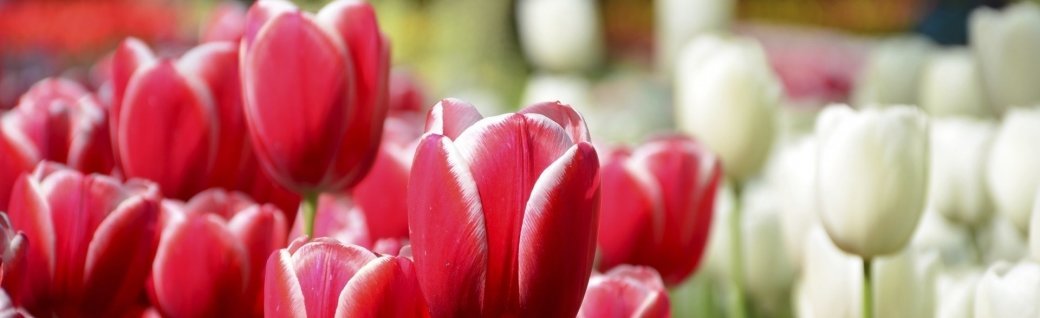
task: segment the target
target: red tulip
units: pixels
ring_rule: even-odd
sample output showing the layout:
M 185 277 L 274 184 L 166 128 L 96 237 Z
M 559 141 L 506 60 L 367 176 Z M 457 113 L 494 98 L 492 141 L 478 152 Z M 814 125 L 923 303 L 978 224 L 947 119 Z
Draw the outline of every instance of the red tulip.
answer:
M 391 73 L 389 81 L 389 89 L 388 94 L 389 102 L 388 107 L 391 112 L 406 112 L 425 113 L 424 110 L 427 106 L 425 99 L 426 98 L 422 88 L 414 74 L 405 70 L 395 68 Z
M 23 317 L 33 317 L 22 309 L 17 307 L 16 307 L 10 296 L 9 296 L 5 290 L 0 289 L 0 317 L 22 318 Z
M 625 318 L 631 317 L 648 318 L 660 317 L 665 318 L 670 317 L 670 309 L 668 294 L 658 273 L 651 268 L 626 265 L 617 267 L 604 275 L 592 275 L 581 309 L 576 317 L 583 318 L 606 318 L 610 317 Z
M 322 194 L 319 198 L 315 218 L 315 226 L 312 234 L 317 237 L 327 237 L 343 243 L 361 246 L 367 248 L 372 248 L 374 241 L 369 231 L 366 216 L 356 205 L 349 196 L 330 194 Z M 296 238 L 306 235 L 303 233 L 304 221 L 303 216 L 299 214 L 289 235 L 290 238 Z
M 3 284 L 5 280 L 10 281 L 10 285 L 18 285 L 24 276 L 25 256 L 28 244 L 26 236 L 23 232 L 14 230 L 6 214 L 0 211 L 0 284 Z
M 40 154 L 40 159 L 63 163 L 76 170 L 89 173 L 111 173 L 114 165 L 107 127 L 106 111 L 95 98 L 78 83 L 60 78 L 51 78 L 40 81 L 21 97 L 19 104 L 14 110 L 21 118 L 22 128 L 30 138 Z
M 378 151 L 377 156 L 370 172 L 351 192 L 356 206 L 365 216 L 371 237 L 375 239 L 386 238 L 408 238 L 408 213 L 406 197 L 409 177 L 415 148 L 422 133 L 420 123 L 407 118 L 391 117 L 386 120 L 382 144 Z
M 645 265 L 655 268 L 669 285 L 679 284 L 697 268 L 708 238 L 715 196 L 721 173 L 719 159 L 702 144 L 685 136 L 671 136 L 650 141 L 631 153 L 626 149 L 618 149 L 612 152 L 603 167 L 603 198 L 599 229 L 600 262 L 597 268 L 604 270 L 623 264 Z
M 263 166 L 277 182 L 298 193 L 312 195 L 319 192 L 338 191 L 356 184 L 367 172 L 374 158 L 386 113 L 386 93 L 389 59 L 389 47 L 378 26 L 374 12 L 369 4 L 357 1 L 339 0 L 328 4 L 316 15 L 301 11 L 288 2 L 264 0 L 256 3 L 247 14 L 246 30 L 241 45 L 241 66 L 246 116 L 254 149 Z
M 286 222 L 281 211 L 270 205 L 258 205 L 243 194 L 214 189 L 198 194 L 182 207 L 177 204 L 164 204 L 167 219 L 152 268 L 155 304 L 167 317 L 224 317 L 237 316 L 250 317 L 261 316 L 263 312 L 262 290 L 266 261 L 273 251 L 285 246 Z
M 244 6 L 237 2 L 226 1 L 219 4 L 211 11 L 212 13 L 202 26 L 200 40 L 202 42 L 207 42 L 224 41 L 237 42 L 241 39 L 245 28 L 246 11 Z
M 16 112 L 6 112 L 0 116 L 0 208 L 8 207 L 11 190 L 19 175 L 31 171 L 34 165 L 41 160 L 40 153 L 24 130 L 25 118 Z
M 266 317 L 426 317 L 427 311 L 419 290 L 412 261 L 403 256 L 380 255 L 355 245 L 346 245 L 330 239 L 319 239 L 309 242 L 297 240 L 288 247 L 272 254 L 267 264 L 264 303 Z
M 158 189 L 151 183 L 133 180 L 124 184 L 110 177 L 99 175 L 84 175 L 73 170 L 45 162 L 39 165 L 33 173 L 19 178 L 12 193 L 10 215 L 14 228 L 24 231 L 29 243 L 23 279 L 16 286 L 5 279 L 3 288 L 10 292 L 15 303 L 25 307 L 38 316 L 117 316 L 135 302 L 143 289 L 156 249 L 158 234 L 156 229 L 160 211 Z
M 577 314 L 590 275 L 594 252 L 599 204 L 599 163 L 583 119 L 569 107 L 556 103 L 536 104 L 516 113 L 483 118 L 471 104 L 449 99 L 434 106 L 429 115 L 426 135 L 418 146 L 413 164 L 408 196 L 411 239 L 419 281 L 434 317 L 475 316 L 509 316 L 558 317 Z

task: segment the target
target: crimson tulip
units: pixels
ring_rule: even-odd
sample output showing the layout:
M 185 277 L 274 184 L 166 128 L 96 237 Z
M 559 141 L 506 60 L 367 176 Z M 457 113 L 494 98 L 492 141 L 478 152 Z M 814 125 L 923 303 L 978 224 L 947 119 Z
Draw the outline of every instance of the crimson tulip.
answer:
M 697 268 L 707 242 L 715 199 L 721 175 L 720 160 L 702 144 L 688 137 L 675 135 L 652 140 L 632 151 L 622 148 L 613 150 L 605 161 L 603 169 L 603 199 L 599 226 L 600 270 L 606 270 L 622 264 L 646 265 L 658 270 L 667 285 L 679 284 Z
M 536 104 L 515 113 L 483 118 L 473 106 L 461 101 L 448 99 L 440 102 L 429 113 L 426 135 L 418 146 L 413 164 L 408 196 L 410 235 L 419 282 L 434 317 L 514 315 L 545 317 L 574 316 L 579 309 L 592 267 L 599 210 L 599 162 L 583 119 L 571 107 L 555 103 Z
M 16 182 L 11 198 L 10 218 L 14 228 L 24 232 L 29 243 L 23 277 L 16 283 L 5 280 L 2 285 L 11 295 L 15 304 L 23 306 L 37 316 L 118 316 L 135 302 L 142 291 L 156 250 L 158 234 L 157 225 L 160 213 L 160 201 L 158 187 L 148 181 L 132 180 L 124 184 L 113 178 L 97 174 L 86 175 L 56 164 L 45 162 L 38 165 L 32 174 L 22 175 Z
M 407 256 L 379 255 L 359 246 L 346 244 L 330 239 L 320 238 L 309 242 L 303 239 L 295 241 L 287 248 L 279 250 L 271 255 L 267 265 L 264 295 L 265 317 L 427 317 L 427 310 L 416 280 L 415 266 Z
M 152 268 L 155 304 L 162 313 L 171 317 L 218 317 L 239 316 L 250 317 L 261 316 L 263 312 L 262 290 L 266 261 L 273 251 L 286 246 L 286 221 L 281 211 L 271 205 L 259 205 L 243 194 L 216 189 L 201 192 L 184 205 L 173 202 L 164 203 L 165 224 Z
M 620 318 L 637 317 L 641 318 L 670 317 L 670 309 L 668 293 L 661 278 L 657 272 L 651 268 L 638 266 L 621 265 L 602 275 L 592 275 L 581 309 L 576 317 L 583 318 L 602 318 L 615 317 Z
M 0 289 L 0 317 L 20 318 L 23 317 L 33 317 L 22 309 L 17 307 L 16 307 L 12 300 L 5 290 Z
M 37 149 L 41 160 L 45 160 L 63 163 L 69 167 L 87 173 L 111 173 L 114 165 L 107 127 L 106 111 L 99 101 L 78 83 L 60 78 L 49 78 L 39 82 L 23 95 L 14 110 L 22 119 L 23 128 Z

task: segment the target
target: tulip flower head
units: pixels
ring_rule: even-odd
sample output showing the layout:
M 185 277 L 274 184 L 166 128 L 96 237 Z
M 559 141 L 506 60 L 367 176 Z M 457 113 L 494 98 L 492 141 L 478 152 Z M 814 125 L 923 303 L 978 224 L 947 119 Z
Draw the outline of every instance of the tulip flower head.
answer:
M 993 211 L 993 203 L 986 187 L 987 160 L 989 156 L 996 129 L 992 123 L 961 118 L 940 118 L 933 121 L 931 135 L 931 168 L 928 192 L 928 205 L 947 218 L 964 225 L 978 226 L 988 220 Z
M 105 110 L 98 100 L 79 84 L 70 80 L 59 78 L 48 78 L 37 83 L 24 94 L 15 110 L 22 119 L 23 128 L 35 145 L 42 160 L 64 163 L 71 168 L 87 173 L 111 173 L 114 166 L 109 137 L 107 131 L 107 120 Z
M 1040 291 L 1040 264 L 1029 261 L 1023 261 L 1016 264 L 1004 262 L 999 262 L 991 266 L 979 280 L 977 284 L 974 299 L 974 317 L 981 318 L 1014 317 L 1036 317 L 1040 316 Z
M 1034 162 L 1040 155 L 1040 108 L 1021 108 L 1008 111 L 992 142 L 988 159 L 988 165 L 986 177 L 988 189 L 997 211 L 1001 213 L 1015 225 L 1021 233 L 1026 233 L 1028 229 L 1029 219 L 1038 186 L 1040 186 L 1040 166 Z
M 524 316 L 572 316 L 578 313 L 592 268 L 599 204 L 599 161 L 582 117 L 567 106 L 557 103 L 535 104 L 515 113 L 483 118 L 474 106 L 458 100 L 445 99 L 429 112 L 426 134 L 418 146 L 412 168 L 408 195 L 410 235 L 419 282 L 434 317 L 519 315 Z
M 971 13 L 969 24 L 969 37 L 979 65 L 989 102 L 997 114 L 1003 114 L 1006 109 L 1013 107 L 1026 107 L 1040 103 L 1040 91 L 1032 84 L 1040 80 L 1040 60 L 1035 59 L 1035 54 L 1040 48 L 1040 5 L 1027 1 L 1014 3 L 1001 10 L 980 6 Z
M 668 293 L 659 275 L 652 268 L 627 265 L 621 265 L 604 274 L 594 274 L 591 279 L 581 309 L 576 317 L 601 318 L 612 317 L 623 318 L 628 317 L 661 318 L 670 317 L 670 307 Z

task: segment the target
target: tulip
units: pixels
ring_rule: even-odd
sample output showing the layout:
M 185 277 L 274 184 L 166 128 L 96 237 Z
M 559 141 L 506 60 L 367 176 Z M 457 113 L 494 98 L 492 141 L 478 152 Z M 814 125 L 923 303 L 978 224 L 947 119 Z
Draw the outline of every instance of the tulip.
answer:
M 969 37 L 979 65 L 989 102 L 998 115 L 1010 107 L 1030 106 L 1040 102 L 1040 91 L 1032 84 L 1040 80 L 1040 63 L 1032 52 L 1040 51 L 1040 5 L 1026 1 L 1011 5 L 1001 11 L 981 6 L 973 11 L 969 20 Z
M 859 317 L 862 305 L 860 301 L 863 286 L 862 271 L 862 265 L 859 259 L 844 252 L 835 246 L 822 227 L 818 226 L 812 228 L 807 235 L 804 264 L 799 289 L 800 298 L 804 297 L 808 306 L 801 308 L 811 313 L 811 317 L 846 318 Z
M 1028 242 L 1031 258 L 1036 261 L 1040 261 L 1040 200 L 1035 200 L 1030 219 L 1030 227 L 1028 237 Z M 1040 189 L 1038 189 L 1038 195 L 1040 195 Z
M 356 245 L 346 245 L 329 239 L 317 239 L 306 243 L 302 240 L 295 241 L 287 248 L 278 250 L 270 256 L 267 264 L 264 294 L 264 316 L 271 317 L 424 317 L 428 314 L 416 280 L 415 265 L 407 256 L 379 255 Z
M 992 112 L 987 101 L 979 68 L 975 58 L 969 49 L 958 48 L 942 50 L 933 54 L 923 66 L 918 100 L 924 109 L 933 116 L 966 116 L 983 118 L 992 116 Z M 904 74 L 900 76 L 906 78 Z
M 974 311 L 974 301 L 977 284 L 983 272 L 974 270 L 962 270 L 942 273 L 938 275 L 935 288 L 936 292 L 935 318 L 971 318 Z
M 426 134 L 418 145 L 411 173 L 408 197 L 410 235 L 419 282 L 434 317 L 515 315 L 551 317 L 576 315 L 582 300 L 592 268 L 599 206 L 599 162 L 582 117 L 567 106 L 556 103 L 535 104 L 515 113 L 483 118 L 473 105 L 449 98 L 434 106 L 428 117 Z
M 935 280 L 941 265 L 938 254 L 933 252 L 917 253 L 908 250 L 890 257 L 879 258 L 872 273 L 874 279 L 872 288 L 875 292 L 874 312 L 877 317 L 934 317 Z
M 34 147 L 30 138 L 22 128 L 24 121 L 22 117 L 12 112 L 0 114 L 0 208 L 8 207 L 11 190 L 17 177 L 26 172 L 31 171 L 33 167 L 40 159 L 39 151 Z
M 1000 214 L 996 214 L 979 230 L 976 236 L 977 242 L 979 249 L 982 253 L 982 264 L 990 264 L 1000 261 L 1015 262 L 1027 256 L 1029 251 L 1029 237 L 1018 230 L 1016 226 L 1012 221 Z
M 1024 234 L 1028 228 L 1029 217 L 1037 189 L 1040 184 L 1040 165 L 1035 163 L 1035 159 L 1040 157 L 1040 108 L 1032 109 L 1015 109 L 1008 111 L 993 141 L 988 160 L 987 185 L 998 212 L 1004 214 Z
M 416 112 L 395 111 L 394 116 L 388 117 L 384 125 L 384 131 L 381 144 L 371 169 L 367 176 L 356 185 L 351 191 L 354 201 L 367 220 L 368 231 L 373 239 L 388 238 L 408 238 L 408 219 L 407 201 L 401 198 L 406 198 L 410 171 L 416 147 L 422 134 L 419 117 L 410 117 Z
M 0 316 L 7 317 L 33 317 L 27 312 L 21 308 L 16 307 L 11 298 L 5 290 L 0 289 Z
M 783 249 L 788 255 L 788 261 L 797 268 L 801 268 L 805 252 L 804 248 L 807 235 L 812 227 L 820 222 L 817 212 L 816 181 L 816 156 L 817 148 L 815 140 L 810 136 L 798 140 L 787 146 L 783 147 L 775 157 L 776 166 L 766 180 L 776 189 L 778 197 L 785 198 L 778 202 L 779 214 L 783 244 Z
M 988 122 L 953 118 L 943 118 L 933 121 L 931 136 L 931 157 L 928 192 L 928 205 L 944 216 L 956 222 L 974 227 L 986 221 L 991 214 L 992 202 L 988 191 L 985 187 L 986 165 L 996 126 Z
M 246 23 L 246 8 L 238 2 L 225 1 L 216 5 L 211 11 L 211 15 L 204 22 L 200 29 L 200 41 L 205 42 L 224 41 L 237 42 L 241 39 L 245 29 Z
M 744 238 L 741 258 L 744 263 L 739 267 L 744 269 L 743 277 L 746 291 L 765 307 L 785 300 L 787 290 L 791 289 L 796 270 L 785 249 L 780 207 L 781 198 L 772 185 L 764 183 L 749 184 L 742 198 L 743 214 L 740 235 Z M 776 308 L 761 308 L 764 310 Z
M 516 9 L 519 38 L 527 58 L 536 68 L 561 72 L 586 70 L 595 65 L 602 57 L 602 35 L 597 2 L 593 0 L 519 0 Z
M 680 283 L 696 270 L 707 243 L 716 194 L 721 174 L 721 166 L 717 157 L 702 144 L 686 136 L 676 135 L 652 140 L 632 151 L 622 148 L 612 150 L 602 166 L 602 197 L 598 243 L 601 252 L 598 268 L 605 271 L 622 264 L 646 265 L 660 272 L 666 283 L 673 286 Z
M 133 179 L 124 185 L 110 177 L 99 175 L 85 175 L 70 169 L 46 162 L 38 165 L 34 172 L 19 178 L 12 193 L 10 215 L 12 225 L 25 233 L 29 245 L 26 255 L 24 277 L 17 286 L 6 280 L 3 287 L 11 293 L 15 303 L 25 307 L 36 316 L 118 316 L 136 301 L 148 275 L 156 249 L 158 234 L 156 230 L 160 212 L 158 187 L 148 182 Z
M 274 251 L 286 245 L 286 222 L 281 211 L 271 205 L 257 205 L 242 193 L 230 193 L 214 188 L 198 194 L 182 207 L 178 201 L 165 204 L 166 221 L 152 268 L 152 279 L 156 305 L 164 315 L 174 317 L 256 316 L 263 315 L 263 300 L 262 295 L 264 271 L 268 256 Z
M 654 9 L 655 49 L 658 70 L 670 75 L 684 45 L 688 43 L 699 35 L 711 32 L 719 32 L 728 30 L 735 14 L 736 1 L 730 0 L 663 0 L 654 2 Z
M 22 128 L 30 138 L 40 154 L 40 159 L 63 163 L 74 169 L 88 173 L 111 173 L 114 165 L 108 132 L 104 107 L 80 85 L 67 79 L 51 78 L 39 82 L 23 95 L 14 111 L 21 118 Z
M 817 121 L 816 134 L 818 145 L 817 191 L 821 220 L 829 235 L 842 250 L 868 259 L 897 252 L 907 245 L 924 209 L 926 187 L 928 178 L 929 148 L 928 118 L 915 108 L 898 106 L 883 110 L 871 109 L 856 112 L 846 106 L 834 105 L 825 109 Z
M 982 259 L 984 251 L 980 248 L 982 224 L 974 228 L 960 223 L 955 223 L 937 212 L 932 208 L 926 208 L 911 240 L 908 250 L 917 253 L 938 253 L 943 263 L 949 266 L 974 265 Z
M 319 196 L 315 216 L 315 226 L 313 230 L 313 236 L 333 239 L 342 243 L 360 246 L 367 248 L 372 248 L 375 240 L 370 233 L 367 216 L 348 195 L 323 194 Z M 289 234 L 289 238 L 298 238 L 304 235 L 304 220 L 303 215 L 298 215 Z
M 582 305 L 577 317 L 615 317 L 619 318 L 632 317 L 639 317 L 648 318 L 659 317 L 663 318 L 671 316 L 668 293 L 658 273 L 651 268 L 626 265 L 615 268 L 602 275 L 596 274 L 591 277 Z
M 388 93 L 388 108 L 390 115 L 404 112 L 407 113 L 415 112 L 424 115 L 427 106 L 426 101 L 426 96 L 422 86 L 416 75 L 409 71 L 404 69 L 395 69 L 390 73 Z
M 675 104 L 678 127 L 702 141 L 722 159 L 727 176 L 742 181 L 756 174 L 762 167 L 773 143 L 776 123 L 774 118 L 781 94 L 780 82 L 773 73 L 760 46 L 752 40 L 743 38 L 726 38 L 719 36 L 709 35 L 698 38 L 685 47 L 679 59 L 675 81 Z
M 28 245 L 26 235 L 21 231 L 17 231 L 13 229 L 9 219 L 5 213 L 0 212 L 0 284 L 4 284 L 5 280 L 16 282 L 6 283 L 16 286 L 21 282 L 14 281 L 23 277 L 25 262 L 25 257 Z
M 879 106 L 905 104 L 918 104 L 920 82 L 923 66 L 927 62 L 932 50 L 931 43 L 925 38 L 918 36 L 906 36 L 883 40 L 871 52 L 863 68 L 860 72 L 851 98 L 854 105 L 859 106 Z
M 1001 262 L 992 265 L 978 281 L 974 298 L 974 317 L 979 318 L 1014 317 L 1040 317 L 1040 292 L 1040 264 L 1025 261 L 1016 264 Z

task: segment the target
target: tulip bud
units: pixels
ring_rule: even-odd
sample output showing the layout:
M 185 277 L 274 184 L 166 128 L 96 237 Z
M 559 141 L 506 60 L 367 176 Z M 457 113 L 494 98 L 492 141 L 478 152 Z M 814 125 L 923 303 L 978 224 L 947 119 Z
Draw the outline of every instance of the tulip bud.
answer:
M 577 317 L 582 318 L 631 317 L 658 318 L 670 317 L 669 296 L 659 275 L 652 268 L 627 265 L 621 265 L 604 274 L 594 274 L 591 278 L 580 310 Z
M 868 259 L 897 252 L 908 244 L 924 208 L 928 177 L 929 149 L 928 118 L 916 108 L 898 106 L 882 110 L 870 109 L 857 112 L 844 105 L 832 105 L 824 110 L 817 121 L 816 134 L 818 145 L 817 191 L 821 220 L 828 234 L 841 249 Z
M 974 298 L 974 318 L 1019 317 L 1040 317 L 1040 289 L 1040 265 L 1027 261 L 1023 261 L 1016 264 L 1001 262 L 992 265 L 978 281 Z
M 536 104 L 515 113 L 483 118 L 472 105 L 450 98 L 433 107 L 427 121 L 427 133 L 418 146 L 411 172 L 408 198 L 409 224 L 417 275 L 433 316 L 573 316 L 578 312 L 591 272 L 596 240 L 596 227 L 600 202 L 599 189 L 599 161 L 582 117 L 567 106 L 556 103 Z
M 1029 217 L 1040 181 L 1040 166 L 1034 161 L 1040 157 L 1040 107 L 1030 109 L 1013 109 L 1006 114 L 993 142 L 988 160 L 987 185 L 998 212 L 1004 214 L 1024 234 L 1028 229 Z
M 32 140 L 43 160 L 63 163 L 74 169 L 89 173 L 110 173 L 113 169 L 113 159 L 107 127 L 105 108 L 78 83 L 66 79 L 51 78 L 43 80 L 36 84 L 21 98 L 18 106 L 14 109 L 22 118 L 23 128 Z
M 812 317 L 846 318 L 859 317 L 862 305 L 861 298 L 863 279 L 862 263 L 860 259 L 844 252 L 834 245 L 822 227 L 814 227 L 807 236 L 803 273 L 799 287 L 799 293 L 808 305 L 800 309 L 810 312 Z
M 700 35 L 712 32 L 722 32 L 728 30 L 733 19 L 736 1 L 730 0 L 661 0 L 654 2 L 654 10 L 655 48 L 658 70 L 670 75 L 684 45 Z
M 963 270 L 941 273 L 938 275 L 935 288 L 936 293 L 935 318 L 971 318 L 974 311 L 974 303 L 977 284 L 983 273 L 977 270 Z
M 969 23 L 969 36 L 972 48 L 976 55 L 990 104 L 998 115 L 1010 107 L 1030 106 L 1040 102 L 1040 90 L 1036 89 L 1034 83 L 1040 81 L 1040 61 L 1035 58 L 1035 52 L 1040 51 L 1040 5 L 1025 0 L 1009 6 L 1001 11 L 983 6 L 979 7 L 972 12 Z
M 685 47 L 679 58 L 675 80 L 675 99 L 676 115 L 679 128 L 702 141 L 721 157 L 727 175 L 741 181 L 758 173 L 769 153 L 775 136 L 775 115 L 781 95 L 781 87 L 779 81 L 773 73 L 760 46 L 754 40 L 707 35 L 698 38 Z
M 416 147 L 422 134 L 420 122 L 410 120 L 413 118 L 391 117 L 384 123 L 384 132 L 381 144 L 369 174 L 352 189 L 353 199 L 367 221 L 368 231 L 373 239 L 390 238 L 408 238 L 408 219 L 407 200 L 402 199 L 407 197 L 409 176 Z
M 602 53 L 602 38 L 597 1 L 591 0 L 519 0 L 516 8 L 519 37 L 527 59 L 536 67 L 552 71 L 579 71 L 588 69 L 600 60 Z
M 365 176 L 374 158 L 387 109 L 387 83 L 389 64 L 389 46 L 378 26 L 373 8 L 365 2 L 341 0 L 331 2 L 315 15 L 298 9 L 288 2 L 266 0 L 255 3 L 247 15 L 246 32 L 241 43 L 241 72 L 246 117 L 254 150 L 264 168 L 280 184 L 300 194 L 340 190 L 351 187 Z
M 987 161 L 996 126 L 991 123 L 964 119 L 950 118 L 933 120 L 931 135 L 931 167 L 928 191 L 928 205 L 944 216 L 956 222 L 970 226 L 980 225 L 988 219 L 991 213 L 992 205 L 989 193 L 985 186 Z
M 740 266 L 744 271 L 746 291 L 760 304 L 767 307 L 774 306 L 777 301 L 782 301 L 793 284 L 796 269 L 788 257 L 788 253 L 785 249 L 783 231 L 779 206 L 781 199 L 772 185 L 764 183 L 749 183 L 742 196 L 741 213 L 742 249 L 744 263 Z
M 967 116 L 983 118 L 992 116 L 992 111 L 986 99 L 981 76 L 977 62 L 971 51 L 967 49 L 960 48 L 944 50 L 934 53 L 924 65 L 921 78 L 919 97 L 920 106 L 933 116 Z
M 808 230 L 820 222 L 817 212 L 816 175 L 816 156 L 817 148 L 815 140 L 810 136 L 781 149 L 776 158 L 777 164 L 769 182 L 783 200 L 778 200 L 779 215 L 784 249 L 788 255 L 788 260 L 797 268 L 801 268 L 805 253 L 804 248 Z
M 872 51 L 859 75 L 852 96 L 853 105 L 861 107 L 906 104 L 913 105 L 918 104 L 919 89 L 922 69 L 929 56 L 932 49 L 931 44 L 927 39 L 917 36 L 907 36 L 894 38 L 882 41 Z

